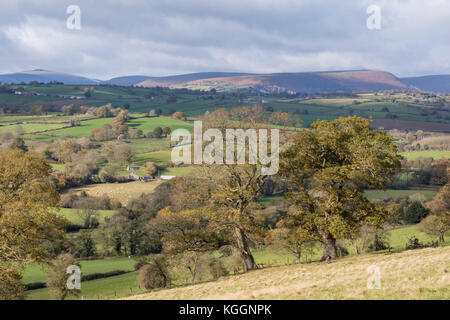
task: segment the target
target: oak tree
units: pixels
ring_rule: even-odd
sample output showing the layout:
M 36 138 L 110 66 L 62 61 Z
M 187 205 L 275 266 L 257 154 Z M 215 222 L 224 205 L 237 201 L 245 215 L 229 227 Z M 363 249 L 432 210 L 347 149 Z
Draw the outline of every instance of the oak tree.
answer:
M 336 239 L 352 239 L 358 236 L 362 224 L 380 226 L 384 222 L 389 212 L 385 207 L 369 202 L 364 195 L 364 190 L 372 188 L 385 189 L 401 166 L 401 157 L 397 152 L 397 148 L 394 144 L 392 136 L 381 130 L 371 130 L 369 120 L 354 116 L 355 117 L 341 118 L 331 121 L 315 121 L 309 129 L 302 130 L 296 137 L 292 146 L 281 153 L 280 158 L 280 174 L 287 179 L 290 185 L 290 191 L 287 195 L 288 200 L 296 206 L 297 214 L 302 216 L 304 222 L 303 227 L 308 233 L 317 237 L 324 245 L 323 260 L 336 259 L 337 253 Z

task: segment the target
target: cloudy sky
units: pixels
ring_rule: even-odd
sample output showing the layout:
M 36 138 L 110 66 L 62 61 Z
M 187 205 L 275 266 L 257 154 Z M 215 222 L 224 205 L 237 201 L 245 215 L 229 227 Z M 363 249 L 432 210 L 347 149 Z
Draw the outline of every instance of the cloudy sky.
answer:
M 399 76 L 450 73 L 450 0 L 215 0 L 69 0 L 0 0 L 0 73 L 14 72 L 39 68 L 82 75 L 100 79 L 105 79 L 116 76 L 137 74 L 154 76 L 206 71 L 232 71 L 262 73 L 360 69 L 376 69 L 389 71 Z M 81 30 L 69 30 L 65 24 L 69 15 L 65 12 L 69 5 L 78 5 L 81 10 Z M 381 10 L 381 30 L 369 30 L 365 23 L 370 14 L 366 12 L 369 5 L 378 5 Z

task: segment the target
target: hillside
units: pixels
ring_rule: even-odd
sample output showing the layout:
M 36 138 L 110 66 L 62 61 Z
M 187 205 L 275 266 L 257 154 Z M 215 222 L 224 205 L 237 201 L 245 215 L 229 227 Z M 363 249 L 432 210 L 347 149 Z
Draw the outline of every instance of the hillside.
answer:
M 27 83 L 34 81 L 46 83 L 53 81 L 59 82 L 63 82 L 65 84 L 98 84 L 99 81 L 80 76 L 57 72 L 50 71 L 41 69 L 36 69 L 34 70 L 0 75 L 0 82 L 5 83 L 12 83 L 17 84 L 22 82 Z
M 439 93 L 450 93 L 450 75 L 429 75 L 431 76 L 411 77 L 407 78 L 403 78 L 400 80 L 411 86 L 420 90 L 421 91 Z
M 391 254 L 370 254 L 346 257 L 330 264 L 314 263 L 262 269 L 245 274 L 222 278 L 217 281 L 177 288 L 157 291 L 131 297 L 127 299 L 222 299 L 226 300 L 239 299 L 450 299 L 450 247 L 441 247 L 407 251 Z M 367 280 L 369 275 L 366 270 L 370 265 L 378 265 L 381 270 L 381 289 L 367 290 Z
M 156 77 L 144 75 L 134 75 L 122 76 L 103 81 L 76 75 L 38 69 L 36 70 L 5 74 L 0 74 L 0 82 L 13 84 L 26 83 L 33 81 L 47 83 L 52 81 L 61 82 L 65 84 L 88 85 L 101 84 L 123 86 L 135 86 L 147 88 L 156 87 L 185 88 L 197 90 L 208 90 L 214 88 L 220 91 L 230 91 L 253 88 L 265 93 L 275 93 L 284 91 L 318 93 L 342 91 L 349 92 L 365 92 L 395 89 L 400 90 L 410 89 L 428 92 L 439 92 L 446 93 L 450 92 L 450 75 L 438 75 L 404 78 L 398 78 L 389 72 L 373 70 L 361 70 L 339 71 L 278 73 L 268 74 L 235 73 L 231 72 L 204 72 Z
M 189 76 L 180 76 L 157 78 L 150 79 L 137 84 L 137 86 L 151 87 L 158 86 L 184 87 L 192 89 L 202 89 L 215 88 L 220 90 L 254 88 L 266 92 L 292 91 L 297 92 L 329 92 L 338 91 L 355 92 L 375 91 L 389 89 L 406 89 L 407 85 L 390 73 L 381 71 L 363 70 L 358 71 L 319 72 L 297 73 L 255 74 L 221 74 L 217 73 L 196 74 Z

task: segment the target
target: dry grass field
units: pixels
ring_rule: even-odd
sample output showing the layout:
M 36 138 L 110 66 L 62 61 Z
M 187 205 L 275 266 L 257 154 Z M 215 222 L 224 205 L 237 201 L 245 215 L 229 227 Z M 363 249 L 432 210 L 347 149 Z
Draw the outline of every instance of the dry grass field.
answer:
M 224 277 L 216 281 L 189 286 L 156 291 L 126 298 L 139 300 L 150 299 L 222 299 L 226 300 L 239 299 L 450 299 L 450 247 L 444 247 L 405 251 L 391 254 L 369 254 L 345 257 L 331 264 L 321 263 L 313 263 L 270 268 L 255 271 L 240 275 Z M 370 276 L 366 269 L 373 264 L 379 267 L 381 272 L 381 289 L 367 289 L 367 281 Z
M 123 205 L 127 205 L 129 200 L 139 197 L 143 193 L 150 193 L 163 181 L 157 180 L 149 182 L 139 182 L 139 181 L 124 183 L 107 183 L 94 185 L 90 185 L 85 187 L 71 189 L 77 192 L 84 191 L 91 196 L 99 197 L 105 194 L 110 198 L 119 200 Z

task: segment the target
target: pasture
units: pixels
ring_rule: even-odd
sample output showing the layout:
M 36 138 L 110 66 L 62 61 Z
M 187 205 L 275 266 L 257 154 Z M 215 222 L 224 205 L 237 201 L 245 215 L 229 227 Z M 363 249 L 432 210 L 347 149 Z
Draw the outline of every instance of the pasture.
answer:
M 71 127 L 52 131 L 47 133 L 48 136 L 59 137 L 63 136 L 75 138 L 86 137 L 90 136 L 92 130 L 96 128 L 101 128 L 102 126 L 111 122 L 113 118 L 100 118 L 96 119 L 81 121 L 80 126 Z
M 408 189 L 404 190 L 392 189 L 385 190 L 387 191 L 381 190 L 366 190 L 365 195 L 369 201 L 378 200 L 383 200 L 389 198 L 393 198 L 404 195 L 407 196 L 411 196 L 415 194 L 420 194 L 424 195 L 427 201 L 432 199 L 437 193 L 437 191 L 429 190 L 416 190 Z M 270 205 L 270 202 L 275 201 L 285 201 L 284 196 L 267 196 L 258 200 L 262 205 L 266 206 Z
M 13 124 L 0 126 L 0 132 L 9 131 L 13 133 L 20 133 L 18 132 L 30 134 L 38 132 L 48 131 L 63 128 L 68 126 L 68 124 L 62 123 L 24 123 L 20 124 Z
M 186 129 L 191 132 L 193 128 L 193 124 L 172 118 L 168 117 L 141 117 L 139 118 L 133 118 L 128 121 L 127 124 L 130 128 L 139 128 L 145 133 L 152 131 L 158 126 L 162 128 L 165 127 L 169 127 L 173 131 L 177 129 Z
M 408 160 L 415 160 L 419 158 L 432 158 L 435 160 L 446 159 L 450 159 L 450 151 L 414 151 L 410 152 L 405 152 L 400 154 L 405 157 Z
M 104 273 L 116 270 L 133 271 L 136 260 L 132 258 L 122 257 L 117 258 L 112 258 L 93 260 L 88 260 L 80 261 L 82 274 L 87 275 L 97 273 Z M 24 274 L 23 281 L 25 284 L 39 282 L 45 282 L 47 276 L 46 273 L 46 266 L 41 264 L 33 263 L 27 266 Z
M 139 182 L 139 181 L 124 183 L 106 183 L 86 186 L 78 188 L 70 189 L 78 192 L 85 191 L 88 195 L 97 197 L 101 197 L 102 195 L 106 195 L 110 198 L 119 200 L 123 205 L 127 205 L 130 200 L 139 197 L 143 193 L 150 193 L 163 181 L 157 180 L 149 182 Z
M 427 201 L 432 199 L 437 193 L 437 191 L 427 190 L 395 190 L 391 189 L 393 190 L 385 190 L 387 191 L 379 190 L 369 190 L 365 191 L 365 195 L 369 201 L 378 200 L 383 200 L 389 198 L 394 198 L 396 197 L 405 195 L 406 196 L 411 196 L 415 194 L 420 194 L 424 195 Z
M 240 275 L 224 277 L 216 281 L 198 284 L 179 288 L 154 291 L 129 297 L 129 299 L 143 300 L 148 299 L 193 299 L 197 300 L 208 299 L 222 299 L 226 300 L 241 299 L 360 299 L 368 300 L 375 299 L 439 299 L 446 300 L 450 298 L 450 281 L 447 274 L 450 267 L 450 247 L 441 247 L 407 251 L 391 254 L 368 254 L 345 257 L 331 264 L 317 263 L 293 265 L 262 269 Z M 372 265 L 380 266 L 381 272 L 381 288 L 377 290 L 367 290 L 367 268 Z
M 65 218 L 71 223 L 81 225 L 84 224 L 80 215 L 80 211 L 83 209 L 61 208 L 56 210 L 56 214 L 61 216 Z M 98 220 L 100 224 L 104 223 L 106 217 L 110 217 L 114 214 L 114 210 L 94 210 L 97 212 L 98 216 Z
M 148 162 L 154 162 L 159 164 L 166 163 L 171 160 L 171 151 L 153 151 L 155 152 L 151 152 L 138 154 L 131 160 L 133 164 L 142 166 L 144 165 Z

